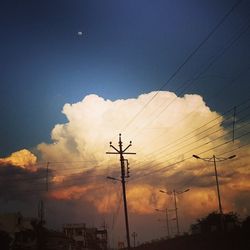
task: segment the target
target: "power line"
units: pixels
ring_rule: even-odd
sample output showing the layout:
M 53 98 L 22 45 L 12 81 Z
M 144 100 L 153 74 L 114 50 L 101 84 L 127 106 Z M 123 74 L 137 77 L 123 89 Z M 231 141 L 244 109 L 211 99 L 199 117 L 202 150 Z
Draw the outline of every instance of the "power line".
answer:
M 123 128 L 122 131 L 132 123 L 153 100 L 158 95 L 160 91 L 166 87 L 169 83 L 180 71 L 191 59 L 198 51 L 213 35 L 218 29 L 225 21 L 236 8 L 241 4 L 242 0 L 240 0 L 236 2 L 230 9 L 219 21 L 214 27 L 208 34 L 200 43 L 187 57 L 184 61 L 168 79 L 160 88 L 149 100 L 141 109 L 141 110 L 136 113 L 126 124 Z
M 221 119 L 221 117 L 220 116 L 207 122 L 201 126 L 195 129 L 194 129 L 181 137 L 177 138 L 175 141 L 157 149 L 151 153 L 149 154 L 152 155 L 156 152 L 159 153 L 159 150 L 162 151 L 171 147 L 183 144 L 184 142 L 188 142 L 188 141 L 209 130 L 215 126 L 217 125 L 221 125 L 226 122 L 226 121 L 231 119 L 231 117 L 229 117 L 207 128 L 206 129 L 199 132 L 198 131 L 203 128 L 210 124 L 219 119 Z M 250 98 L 248 99 L 236 106 L 238 111 L 237 112 L 237 116 L 241 113 L 245 112 L 246 111 L 250 108 L 250 106 L 248 106 L 242 109 L 239 109 L 241 106 L 246 104 L 250 99 Z M 224 116 L 234 110 L 234 107 L 233 107 L 221 115 L 222 116 Z M 237 120 L 237 123 L 241 122 L 244 119 L 242 118 L 239 120 Z M 214 133 L 213 131 L 212 133 L 205 135 L 208 136 Z M 198 134 L 193 135 L 197 130 Z M 249 115 L 248 113 L 244 118 L 248 117 Z M 221 128 L 221 130 L 222 132 L 224 128 Z M 201 140 L 199 139 L 194 142 Z M 192 137 L 187 137 L 190 136 Z M 139 152 L 141 151 L 140 149 Z
M 131 179 L 130 181 L 132 181 L 143 178 L 150 175 L 155 174 L 159 172 L 161 172 L 170 168 L 171 167 L 181 163 L 187 160 L 192 159 L 192 156 L 188 157 L 186 157 L 186 158 L 179 161 L 175 162 L 163 167 L 150 172 L 144 174 L 137 177 Z M 213 147 L 198 153 L 198 154 L 202 155 L 200 154 L 206 153 L 217 148 L 225 145 L 231 142 L 231 140 L 229 140 Z M 250 132 L 248 132 L 246 133 L 235 138 L 235 139 L 239 139 L 250 134 Z
M 160 171 L 162 171 L 172 166 L 176 165 L 189 159 L 193 157 L 189 157 L 181 161 L 177 162 L 174 163 L 157 170 L 153 171 L 149 173 L 144 174 L 144 175 L 137 178 L 132 179 L 132 181 L 136 180 L 142 177 L 146 177 L 146 176 L 154 174 Z M 11 193 L 10 195 L 14 195 L 14 197 L 16 193 L 16 196 L 20 194 L 21 193 L 25 193 L 25 194 L 29 193 L 32 195 L 37 195 L 37 193 L 45 191 L 43 190 L 45 189 L 37 190 L 34 189 L 30 190 L 20 190 L 17 192 L 15 188 L 15 194 Z M 53 191 L 54 190 L 60 190 L 63 188 L 71 187 L 76 185 L 79 184 L 74 181 L 76 180 L 71 180 L 75 182 L 73 183 L 67 183 L 67 185 L 62 185 L 58 187 L 53 187 L 49 188 Z M 240 149 L 249 145 L 250 143 L 245 143 L 244 145 L 240 145 L 237 147 L 233 149 L 227 151 L 220 154 L 218 154 L 218 156 L 226 154 Z M 206 153 L 214 149 L 226 144 L 230 142 L 231 141 L 227 141 L 222 144 L 218 145 L 215 147 L 209 149 L 202 152 L 197 153 L 200 154 Z M 236 139 L 238 139 L 250 134 L 250 132 L 249 132 L 237 137 Z M 103 188 L 102 186 L 100 187 L 98 187 L 97 190 L 102 188 Z M 92 190 L 96 190 L 97 189 L 90 189 Z M 18 197 L 20 198 L 19 195 Z M 86 184 L 85 182 L 84 184 Z
M 249 22 L 248 25 L 235 37 L 237 38 L 232 39 L 229 43 L 224 49 L 220 51 L 221 52 L 212 58 L 212 59 L 202 72 L 199 73 L 198 76 L 194 77 L 192 80 L 180 86 L 179 89 L 183 88 L 183 90 L 178 94 L 180 95 L 184 94 L 188 87 L 189 87 L 196 82 L 194 81 L 197 80 L 222 56 L 226 53 L 226 51 L 232 47 L 242 36 L 244 34 L 247 32 L 250 26 Z M 153 122 L 154 120 L 158 119 L 160 115 L 162 115 L 164 111 L 180 97 L 176 96 L 165 106 L 158 112 L 154 118 L 147 122 L 147 124 L 142 127 L 144 128 L 140 128 L 136 129 L 140 131 L 140 132 Z M 135 133 L 138 131 L 132 131 Z
M 191 149 L 188 149 L 190 150 L 184 152 L 183 155 L 184 155 L 197 149 L 197 148 L 201 148 L 201 147 L 206 145 L 226 136 L 226 135 L 231 133 L 231 131 L 226 132 L 228 133 L 222 135 L 222 136 L 215 138 L 215 139 L 205 143 L 198 146 L 196 146 Z M 249 124 L 249 122 L 241 126 L 242 127 L 237 128 L 237 130 L 247 127 Z M 152 162 L 151 163 L 151 164 L 156 161 L 160 159 L 166 157 L 164 156 L 159 158 L 159 157 Z M 169 158 L 166 160 L 170 161 L 175 159 L 176 157 L 177 156 L 173 156 L 173 157 L 169 159 Z M 156 166 L 161 164 L 163 163 L 158 163 L 153 166 Z M 132 166 L 136 166 L 136 164 L 135 164 Z M 138 168 L 137 166 L 137 170 L 138 172 Z M 199 141 L 198 139 L 196 142 Z M 191 145 L 189 144 L 190 145 L 185 145 L 187 146 Z M 229 142 L 231 141 L 230 139 Z
M 205 143 L 198 146 L 193 147 L 195 148 L 189 149 L 190 150 L 183 152 L 185 153 L 181 153 L 184 155 L 197 149 L 202 147 L 203 146 L 208 145 L 208 144 L 213 142 L 219 139 L 224 137 L 228 134 L 232 132 L 230 131 L 227 133 L 222 135 L 222 136 L 215 138 L 215 139 L 208 142 L 205 142 Z M 173 157 L 169 159 L 166 160 L 170 161 L 176 158 L 176 156 Z M 239 128 L 243 128 L 247 126 L 248 124 L 249 123 L 245 124 Z M 163 163 L 157 163 L 159 164 L 155 164 L 155 166 L 161 164 Z M 228 141 L 231 142 L 231 140 Z M 161 158 L 163 158 L 162 156 Z

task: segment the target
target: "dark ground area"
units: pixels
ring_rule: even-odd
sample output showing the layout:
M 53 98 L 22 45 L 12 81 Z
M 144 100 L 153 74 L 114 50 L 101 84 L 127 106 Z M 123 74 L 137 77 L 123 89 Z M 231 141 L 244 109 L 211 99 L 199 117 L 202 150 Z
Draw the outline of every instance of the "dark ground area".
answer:
M 199 250 L 250 250 L 250 232 L 243 232 L 243 230 L 238 230 L 232 232 L 224 233 L 220 233 L 202 234 L 181 236 L 176 238 L 167 240 L 163 240 L 141 245 L 141 246 L 134 248 L 140 250 Z

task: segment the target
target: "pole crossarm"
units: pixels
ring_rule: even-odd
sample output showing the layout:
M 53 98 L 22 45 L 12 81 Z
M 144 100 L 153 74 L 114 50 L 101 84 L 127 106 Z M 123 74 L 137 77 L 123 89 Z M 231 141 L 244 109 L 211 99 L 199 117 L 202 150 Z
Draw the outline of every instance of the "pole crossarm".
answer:
M 170 195 L 174 194 L 174 191 L 176 195 L 178 195 L 189 191 L 190 189 L 189 188 L 183 191 L 175 191 L 177 190 L 169 191 L 159 190 L 159 191 L 168 195 Z
M 117 151 L 118 154 L 121 152 L 113 146 L 111 141 L 110 143 L 110 147 L 111 147 L 116 151 Z
M 123 151 L 124 154 L 125 152 L 128 148 L 132 146 L 132 142 L 130 140 L 130 143 Z
M 204 160 L 202 161 L 214 162 L 214 159 L 218 162 L 224 161 L 235 158 L 236 156 L 237 155 L 233 155 L 228 157 L 217 157 L 214 155 L 210 158 L 204 158 L 197 155 L 193 155 L 194 158 Z
M 105 178 L 110 179 L 116 181 L 121 181 L 121 180 L 114 177 L 108 176 Z

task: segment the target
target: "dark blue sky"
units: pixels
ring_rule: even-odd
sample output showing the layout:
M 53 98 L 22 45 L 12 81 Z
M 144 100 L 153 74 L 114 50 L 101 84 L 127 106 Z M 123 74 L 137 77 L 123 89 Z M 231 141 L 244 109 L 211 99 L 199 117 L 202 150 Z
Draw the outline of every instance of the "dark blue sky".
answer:
M 0 60 L 0 108 L 1 112 L 0 133 L 0 156 L 4 156 L 19 149 L 32 147 L 43 141 L 49 141 L 50 131 L 56 123 L 66 122 L 60 111 L 66 102 L 72 103 L 82 100 L 85 95 L 93 93 L 109 99 L 136 97 L 140 94 L 158 90 L 201 42 L 237 1 L 229 0 L 220 1 L 216 0 L 179 0 L 175 1 L 165 0 L 98 0 L 27 0 L 23 1 L 2 0 L 0 6 L 0 29 L 1 33 Z M 222 112 L 250 97 L 250 46 L 250 1 L 244 0 L 231 14 L 213 35 L 198 51 L 195 55 L 171 81 L 162 89 L 172 91 L 177 94 L 194 93 L 201 94 L 212 109 Z M 190 79 L 192 83 L 184 89 L 180 87 Z M 78 31 L 86 32 L 87 36 L 78 36 Z

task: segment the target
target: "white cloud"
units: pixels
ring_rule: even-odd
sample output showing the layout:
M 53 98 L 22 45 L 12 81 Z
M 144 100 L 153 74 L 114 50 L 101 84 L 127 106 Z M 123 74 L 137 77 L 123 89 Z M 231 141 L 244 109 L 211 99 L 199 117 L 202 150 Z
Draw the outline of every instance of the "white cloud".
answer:
M 222 154 L 241 144 L 236 139 L 235 144 L 230 143 L 220 146 L 228 140 L 228 132 L 221 124 L 223 117 L 210 109 L 199 95 L 187 95 L 178 98 L 174 93 L 163 91 L 140 95 L 138 98 L 112 101 L 104 99 L 96 95 L 88 95 L 81 101 L 77 103 L 64 105 L 63 110 L 68 122 L 64 124 L 56 124 L 51 133 L 52 144 L 42 143 L 37 146 L 43 160 L 51 162 L 51 168 L 56 169 L 51 185 L 57 187 L 56 191 L 52 190 L 50 198 L 61 202 L 71 200 L 92 204 L 99 214 L 111 213 L 116 209 L 119 198 L 117 191 L 117 185 L 107 188 L 111 183 L 104 178 L 108 175 L 120 178 L 119 156 L 105 155 L 105 151 L 114 151 L 109 146 L 109 141 L 113 140 L 113 145 L 117 148 L 118 134 L 122 132 L 123 147 L 126 147 L 132 139 L 133 145 L 127 150 L 138 154 L 126 156 L 130 163 L 131 178 L 127 188 L 128 206 L 131 212 L 147 216 L 154 213 L 154 207 L 162 208 L 173 206 L 171 198 L 159 193 L 159 189 L 177 189 L 192 188 L 189 192 L 180 197 L 181 212 L 193 219 L 217 209 L 213 164 L 192 159 L 181 162 L 195 154 L 199 154 L 203 157 Z M 230 160 L 226 163 L 219 163 L 219 177 L 221 181 L 222 200 L 225 210 L 244 208 L 244 211 L 249 211 L 249 207 L 244 199 L 238 199 L 249 187 L 249 182 L 246 177 L 250 170 L 245 167 L 249 161 L 250 149 L 246 148 L 238 153 L 239 159 Z M 76 170 L 76 161 L 82 161 L 81 170 Z M 52 165 L 54 161 L 66 163 Z M 67 172 L 62 171 L 64 167 L 70 168 Z M 178 165 L 173 164 L 180 160 Z M 234 188 L 238 192 L 232 192 Z

